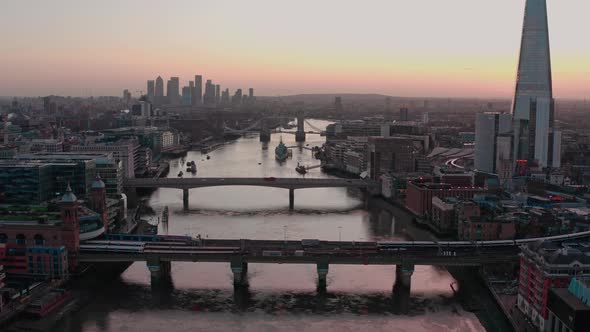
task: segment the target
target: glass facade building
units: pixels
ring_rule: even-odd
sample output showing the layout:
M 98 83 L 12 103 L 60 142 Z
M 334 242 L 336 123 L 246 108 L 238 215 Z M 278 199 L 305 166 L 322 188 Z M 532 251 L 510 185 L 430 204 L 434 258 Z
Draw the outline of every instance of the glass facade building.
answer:
M 514 98 L 512 108 L 512 112 L 514 119 L 514 160 L 524 159 L 537 161 L 540 166 L 547 167 L 560 167 L 560 134 L 554 129 L 554 103 L 552 91 L 552 81 L 549 38 L 546 0 L 526 0 L 524 19 Z

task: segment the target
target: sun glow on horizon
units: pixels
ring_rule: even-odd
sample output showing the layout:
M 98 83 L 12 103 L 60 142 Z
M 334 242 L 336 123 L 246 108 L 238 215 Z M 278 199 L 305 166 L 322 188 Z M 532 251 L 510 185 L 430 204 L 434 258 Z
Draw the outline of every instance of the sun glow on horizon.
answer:
M 197 74 L 231 89 L 254 87 L 258 96 L 303 93 L 373 92 L 399 96 L 468 97 L 496 97 L 511 98 L 514 86 L 524 1 L 498 0 L 492 3 L 457 0 L 442 3 L 430 1 L 374 0 L 367 3 L 304 0 L 294 3 L 259 0 L 248 2 L 248 6 L 238 6 L 234 1 L 222 0 L 211 3 L 178 0 L 166 2 L 130 0 L 122 2 L 110 0 L 87 4 L 66 0 L 47 2 L 24 0 L 10 2 L 0 15 L 0 36 L 4 48 L 0 56 L 0 95 L 42 95 L 53 94 L 76 95 L 119 95 L 122 89 L 145 90 L 145 81 L 160 75 L 164 78 L 179 76 L 183 86 Z M 590 31 L 590 24 L 584 16 L 590 9 L 590 3 L 582 0 L 563 2 L 548 0 L 554 89 L 556 98 L 582 98 L 590 94 L 590 47 L 579 39 L 579 31 Z

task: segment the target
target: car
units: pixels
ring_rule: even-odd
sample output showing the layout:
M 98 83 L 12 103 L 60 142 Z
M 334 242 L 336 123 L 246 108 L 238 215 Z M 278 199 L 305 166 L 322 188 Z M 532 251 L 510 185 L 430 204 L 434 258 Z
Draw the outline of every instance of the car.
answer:
M 264 177 L 263 180 L 266 181 L 274 181 L 277 179 L 274 177 Z

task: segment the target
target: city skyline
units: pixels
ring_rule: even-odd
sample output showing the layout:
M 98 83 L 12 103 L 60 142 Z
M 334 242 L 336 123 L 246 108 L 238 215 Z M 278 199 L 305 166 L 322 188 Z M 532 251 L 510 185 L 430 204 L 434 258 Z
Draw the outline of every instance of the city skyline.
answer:
M 505 0 L 483 3 L 458 0 L 451 3 L 376 1 L 370 6 L 325 2 L 311 6 L 311 2 L 285 5 L 259 1 L 239 10 L 223 2 L 208 4 L 178 1 L 169 6 L 152 2 L 129 1 L 122 3 L 108 1 L 84 6 L 73 2 L 56 1 L 67 5 L 46 4 L 23 1 L 9 4 L 4 13 L 14 13 L 3 18 L 0 36 L 7 40 L 0 67 L 4 79 L 0 83 L 0 95 L 9 96 L 67 95 L 78 96 L 118 95 L 127 88 L 137 97 L 137 91 L 145 91 L 145 80 L 161 76 L 166 79 L 177 75 L 182 83 L 192 80 L 195 71 L 231 90 L 252 86 L 260 96 L 270 96 L 309 93 L 373 93 L 411 97 L 455 97 L 512 98 L 525 2 Z M 588 25 L 583 16 L 590 5 L 580 0 L 569 1 L 565 4 L 550 0 L 548 4 L 555 98 L 582 99 L 590 95 L 589 63 L 590 49 L 574 37 Z M 28 15 L 15 15 L 26 10 Z M 422 10 L 427 3 L 430 11 Z M 322 24 L 329 18 L 331 25 Z M 147 21 L 158 23 L 146 26 Z

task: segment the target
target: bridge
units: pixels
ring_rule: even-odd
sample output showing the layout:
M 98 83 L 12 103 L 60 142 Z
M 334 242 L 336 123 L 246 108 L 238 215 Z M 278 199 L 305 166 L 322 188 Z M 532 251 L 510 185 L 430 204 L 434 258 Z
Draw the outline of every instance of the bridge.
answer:
M 220 186 L 255 186 L 281 188 L 289 190 L 289 206 L 291 210 L 294 208 L 294 189 L 339 187 L 352 188 L 370 189 L 378 184 L 358 179 L 339 179 L 335 178 L 331 179 L 317 178 L 276 178 L 272 177 L 262 178 L 231 178 L 209 177 L 199 177 L 195 178 L 129 178 L 124 180 L 124 187 L 128 189 L 143 188 L 174 188 L 183 190 L 183 208 L 188 211 L 189 201 L 189 189 L 198 188 Z
M 84 262 L 128 262 L 145 261 L 151 274 L 152 284 L 170 278 L 170 262 L 228 262 L 234 277 L 234 288 L 245 287 L 248 283 L 247 275 L 248 263 L 313 264 L 317 267 L 319 291 L 326 291 L 326 279 L 330 264 L 365 265 L 396 265 L 396 277 L 394 287 L 394 295 L 401 297 L 403 306 L 407 309 L 414 265 L 460 266 L 477 266 L 485 264 L 499 264 L 518 260 L 521 246 L 531 242 L 542 241 L 562 242 L 590 237 L 590 231 L 552 237 L 516 240 L 471 242 L 467 241 L 401 241 L 373 242 L 302 240 L 298 241 L 207 239 L 173 236 L 108 235 L 106 240 L 95 240 L 83 242 L 80 246 L 79 261 Z
M 248 132 L 253 132 L 255 131 L 260 133 L 260 141 L 265 142 L 270 141 L 270 137 L 271 131 L 268 127 L 268 120 L 278 118 L 282 119 L 285 117 L 270 116 L 266 116 L 259 119 L 247 127 L 246 128 L 238 129 L 231 128 L 224 123 L 222 125 L 224 134 L 230 134 L 241 135 Z M 297 131 L 277 131 L 281 133 L 295 134 L 296 142 L 304 142 L 306 138 L 306 133 L 304 128 L 306 123 L 313 131 L 306 132 L 308 133 L 321 134 L 322 130 L 316 127 L 304 118 L 304 111 L 298 111 L 296 115 L 297 121 Z

